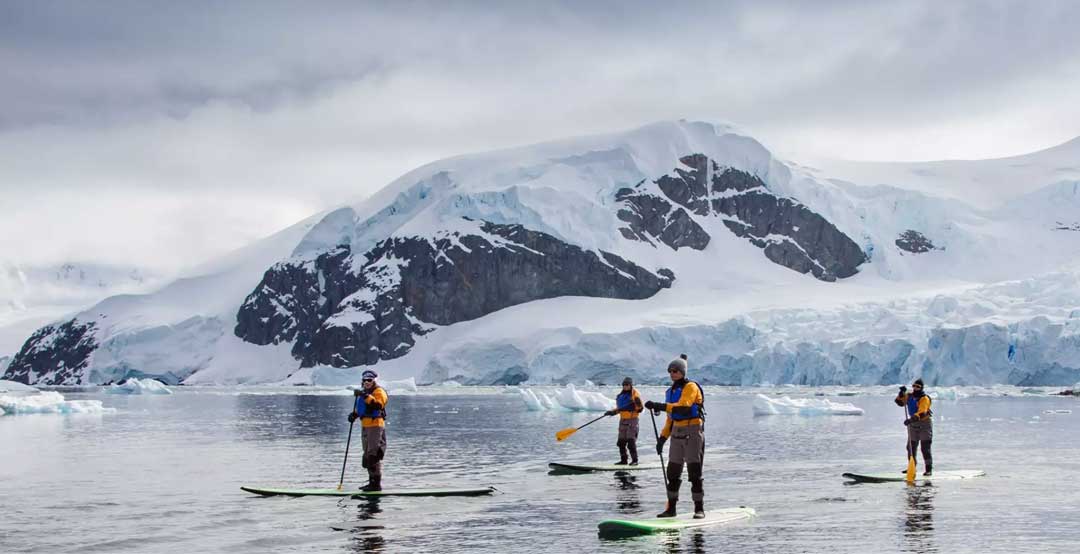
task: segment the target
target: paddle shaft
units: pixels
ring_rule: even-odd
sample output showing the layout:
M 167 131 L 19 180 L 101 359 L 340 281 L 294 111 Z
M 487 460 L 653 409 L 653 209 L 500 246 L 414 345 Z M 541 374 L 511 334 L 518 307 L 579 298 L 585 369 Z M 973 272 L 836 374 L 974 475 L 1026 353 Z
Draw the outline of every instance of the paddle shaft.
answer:
M 351 436 L 353 429 L 354 423 L 355 420 L 350 422 L 349 432 L 348 435 L 346 448 L 344 456 L 343 463 L 340 480 L 339 481 L 338 490 L 342 489 L 347 460 L 348 455 L 351 443 Z
M 663 454 L 661 449 L 658 453 L 661 460 L 661 467 L 664 479 L 665 485 L 665 489 L 669 488 L 667 472 L 666 468 L 666 464 L 664 460 Z M 659 443 L 660 438 L 655 419 L 655 415 L 653 411 L 649 409 L 650 416 L 654 430 L 654 435 L 658 443 Z
M 911 483 L 914 481 L 915 473 L 915 454 L 912 443 L 908 435 L 907 426 L 905 426 L 905 434 L 906 448 L 908 455 L 908 465 L 905 477 L 906 482 Z M 909 420 L 909 416 L 906 404 L 901 406 L 905 414 L 905 421 Z
M 607 413 L 605 413 L 597 418 L 590 421 L 574 429 L 575 433 L 580 430 L 597 421 L 606 417 L 608 417 Z

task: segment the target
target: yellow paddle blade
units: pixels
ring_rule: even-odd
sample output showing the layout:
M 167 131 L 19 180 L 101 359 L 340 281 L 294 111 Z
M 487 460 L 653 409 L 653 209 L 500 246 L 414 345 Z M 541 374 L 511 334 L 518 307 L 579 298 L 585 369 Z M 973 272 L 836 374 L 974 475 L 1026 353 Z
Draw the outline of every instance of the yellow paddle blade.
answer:
M 557 432 L 555 435 L 557 441 L 562 441 L 564 440 L 576 432 L 578 430 L 575 428 L 567 428 Z
M 906 481 L 910 483 L 914 482 L 916 474 L 916 462 L 914 456 L 909 456 L 907 469 L 906 476 Z

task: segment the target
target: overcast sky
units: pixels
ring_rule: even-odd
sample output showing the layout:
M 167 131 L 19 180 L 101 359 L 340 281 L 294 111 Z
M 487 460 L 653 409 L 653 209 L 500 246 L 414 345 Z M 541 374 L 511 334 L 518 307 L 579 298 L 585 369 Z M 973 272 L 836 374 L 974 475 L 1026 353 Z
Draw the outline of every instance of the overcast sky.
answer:
M 492 2 L 488 3 L 412 2 L 27 2 L 0 2 L 0 262 L 43 263 L 74 259 L 135 264 L 165 270 L 194 264 L 257 239 L 326 207 L 362 198 L 416 165 L 446 156 L 570 136 L 624 129 L 662 119 L 689 118 L 736 122 L 781 155 L 802 161 L 820 157 L 893 160 L 994 157 L 1038 150 L 1080 136 L 1080 2 L 702 2 Z

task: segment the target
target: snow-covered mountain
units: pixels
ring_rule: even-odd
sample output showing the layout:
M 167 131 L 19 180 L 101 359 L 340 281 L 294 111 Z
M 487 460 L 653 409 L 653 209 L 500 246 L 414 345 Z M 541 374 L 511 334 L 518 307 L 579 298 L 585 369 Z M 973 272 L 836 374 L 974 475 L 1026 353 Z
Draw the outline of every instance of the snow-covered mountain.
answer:
M 935 383 L 1071 384 L 1080 379 L 1080 250 L 1080 186 L 1073 180 L 995 186 L 980 192 L 1001 198 L 967 202 L 971 182 L 1003 165 L 1029 164 L 1031 180 L 1063 174 L 1037 164 L 1061 164 L 1080 141 L 1025 157 L 977 162 L 910 185 L 893 163 L 882 165 L 879 179 L 862 163 L 863 181 L 776 159 L 762 144 L 731 127 L 678 120 L 632 130 L 444 160 L 413 170 L 368 199 L 311 218 L 148 295 L 115 297 L 35 332 L 11 362 L 4 378 L 33 383 L 99 383 L 149 375 L 173 383 L 353 382 L 359 366 L 374 366 L 387 376 L 480 383 L 557 382 L 587 379 L 609 383 L 628 373 L 652 382 L 671 355 L 687 351 L 698 380 L 716 383 L 895 383 L 919 374 Z

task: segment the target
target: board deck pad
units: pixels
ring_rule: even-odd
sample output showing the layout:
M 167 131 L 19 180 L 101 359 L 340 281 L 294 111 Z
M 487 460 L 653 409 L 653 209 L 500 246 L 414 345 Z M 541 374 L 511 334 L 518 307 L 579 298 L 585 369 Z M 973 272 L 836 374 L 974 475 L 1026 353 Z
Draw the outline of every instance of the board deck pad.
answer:
M 288 496 L 292 497 L 313 496 L 348 497 L 358 497 L 365 498 L 395 496 L 469 496 L 489 495 L 495 491 L 494 487 L 470 488 L 460 488 L 400 489 L 388 489 L 370 492 L 346 488 L 339 490 L 335 488 L 327 489 L 319 489 L 313 488 L 305 489 L 266 488 L 242 486 L 241 490 L 263 496 Z
M 622 471 L 655 470 L 663 467 L 658 463 L 643 463 L 635 466 L 627 465 L 620 465 L 600 463 L 584 463 L 578 464 L 554 462 L 548 464 L 549 468 L 554 471 L 567 472 L 589 472 Z
M 932 481 L 969 479 L 986 475 L 983 470 L 942 470 L 940 471 L 935 471 L 933 475 L 925 477 L 920 474 L 916 475 L 915 482 L 928 482 Z M 841 476 L 859 482 L 875 483 L 890 482 L 902 482 L 906 481 L 906 475 L 898 471 L 894 473 L 845 473 Z
M 693 519 L 693 513 L 683 514 L 673 518 L 656 518 L 636 520 L 623 520 L 615 519 L 601 521 L 598 525 L 598 531 L 601 536 L 620 536 L 672 531 L 726 524 L 756 516 L 755 510 L 744 506 L 739 507 L 707 510 L 705 519 Z

